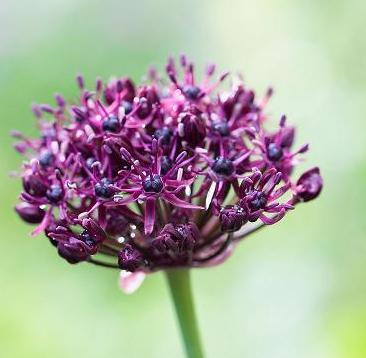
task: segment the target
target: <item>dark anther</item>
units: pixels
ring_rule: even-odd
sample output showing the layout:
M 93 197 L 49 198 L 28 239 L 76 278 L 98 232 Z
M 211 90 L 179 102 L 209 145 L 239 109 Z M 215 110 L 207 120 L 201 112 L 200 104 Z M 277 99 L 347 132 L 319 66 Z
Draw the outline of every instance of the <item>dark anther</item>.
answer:
M 89 157 L 88 159 L 87 157 L 86 164 L 87 168 L 91 169 L 92 168 L 92 164 L 97 161 L 96 160 L 94 157 Z
M 58 185 L 51 185 L 49 189 L 47 190 L 46 195 L 47 199 L 53 204 L 57 204 L 62 198 L 63 196 L 63 192 L 62 188 Z
M 152 105 L 150 101 L 149 101 L 144 97 L 140 99 L 139 109 L 137 110 L 137 114 L 139 118 L 144 119 L 150 115 L 152 109 Z
M 115 116 L 110 116 L 104 120 L 102 126 L 104 131 L 117 132 L 120 128 L 120 123 L 117 117 Z
M 114 190 L 109 187 L 112 183 L 112 181 L 107 178 L 102 178 L 101 181 L 95 184 L 95 195 L 99 197 L 107 199 L 113 196 Z
M 46 128 L 42 130 L 42 134 L 41 135 L 44 142 L 46 142 L 48 138 L 49 139 L 54 139 L 56 136 L 56 130 L 52 127 L 50 128 Z
M 80 237 L 83 242 L 85 242 L 86 245 L 90 247 L 94 247 L 96 243 L 95 241 L 87 230 L 85 230 L 81 233 Z
M 219 175 L 226 176 L 230 176 L 234 171 L 234 166 L 233 162 L 229 159 L 224 158 L 222 157 L 218 157 L 214 162 L 212 166 L 213 171 Z
M 156 130 L 153 137 L 159 140 L 160 139 L 161 144 L 166 145 L 167 145 L 170 143 L 171 135 L 172 134 L 170 129 L 168 127 L 164 127 Z
M 212 123 L 212 127 L 213 131 L 219 134 L 224 137 L 224 136 L 228 136 L 230 133 L 230 131 L 228 125 L 226 121 L 216 121 Z
M 259 191 L 256 191 L 254 195 L 252 200 L 250 201 L 249 205 L 252 210 L 256 211 L 264 208 L 267 203 L 267 199 L 263 193 Z
M 130 113 L 132 111 L 133 107 L 132 103 L 131 103 L 127 101 L 122 101 L 121 105 L 124 109 L 126 115 Z
M 185 96 L 190 99 L 193 100 L 199 99 L 198 98 L 201 92 L 200 88 L 196 86 L 192 85 L 185 85 L 182 90 Z
M 39 158 L 39 162 L 40 164 L 43 168 L 47 167 L 52 164 L 52 163 L 54 159 L 54 155 L 49 151 L 44 151 L 46 152 L 41 153 Z
M 173 163 L 171 159 L 167 156 L 163 156 L 161 159 L 161 174 L 164 175 L 171 169 Z
M 269 159 L 273 161 L 277 161 L 281 159 L 283 155 L 283 151 L 281 147 L 277 146 L 275 143 L 270 143 L 267 148 L 267 154 Z
M 164 185 L 161 179 L 160 175 L 155 174 L 149 176 L 143 181 L 142 185 L 145 192 L 149 192 L 158 193 L 162 190 Z

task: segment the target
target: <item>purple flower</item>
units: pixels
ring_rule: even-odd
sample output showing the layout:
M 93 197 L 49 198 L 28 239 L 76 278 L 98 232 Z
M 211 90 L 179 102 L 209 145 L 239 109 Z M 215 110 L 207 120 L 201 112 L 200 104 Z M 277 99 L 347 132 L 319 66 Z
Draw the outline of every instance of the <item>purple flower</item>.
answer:
M 74 264 L 79 262 L 88 260 L 90 256 L 96 254 L 98 249 L 98 245 L 102 243 L 106 238 L 106 236 L 102 228 L 92 219 L 84 219 L 80 224 L 84 230 L 79 234 L 66 225 L 64 227 L 62 222 L 59 223 L 55 222 L 49 226 L 50 227 L 46 230 L 47 236 L 53 241 L 51 241 L 57 248 L 59 255 L 68 261 L 69 263 Z
M 142 85 L 136 85 L 128 77 L 116 78 L 105 84 L 98 78 L 93 90 L 87 90 L 82 76 L 78 75 L 77 82 L 80 92 L 78 103 L 68 104 L 62 95 L 56 94 L 54 105 L 32 105 L 41 132 L 38 138 L 30 139 L 17 132 L 12 132 L 16 140 L 15 149 L 26 158 L 21 174 L 23 190 L 15 210 L 26 223 L 38 224 L 32 234 L 45 233 L 62 258 L 73 264 L 84 261 L 97 265 L 120 268 L 135 274 L 152 272 L 173 267 L 204 267 L 220 263 L 230 255 L 237 242 L 261 226 L 276 223 L 299 203 L 311 200 L 318 196 L 323 185 L 318 167 L 307 171 L 295 183 L 291 178 L 293 170 L 309 146 L 305 145 L 293 150 L 295 128 L 288 125 L 285 116 L 281 117 L 278 128 L 273 133 L 266 130 L 266 105 L 273 92 L 271 88 L 259 101 L 254 91 L 239 83 L 221 93 L 218 88 L 229 74 L 225 73 L 214 79 L 215 67 L 209 65 L 201 81 L 197 81 L 192 63 L 182 56 L 179 70 L 173 60 L 169 59 L 166 69 L 170 83 L 163 82 L 154 70 L 149 72 L 149 82 Z M 130 282 L 133 275 L 124 276 L 124 280 Z
M 189 265 L 194 259 L 194 249 L 200 238 L 200 233 L 197 227 L 194 223 L 187 223 L 185 224 L 181 224 L 175 225 L 171 224 L 167 224 L 151 242 L 150 246 L 149 253 L 154 259 L 154 265 L 161 267 L 169 267 Z
M 259 219 L 266 224 L 273 224 L 280 220 L 285 215 L 286 211 L 293 209 L 293 207 L 290 202 L 280 203 L 277 200 L 283 196 L 287 192 L 290 187 L 289 182 L 278 188 L 277 185 L 281 183 L 282 177 L 282 173 L 278 172 L 274 167 L 264 172 L 263 174 L 259 171 L 255 171 L 250 177 L 246 177 L 242 182 L 239 188 L 239 206 L 246 212 L 249 221 L 254 222 Z M 265 215 L 265 213 L 274 214 L 270 217 Z

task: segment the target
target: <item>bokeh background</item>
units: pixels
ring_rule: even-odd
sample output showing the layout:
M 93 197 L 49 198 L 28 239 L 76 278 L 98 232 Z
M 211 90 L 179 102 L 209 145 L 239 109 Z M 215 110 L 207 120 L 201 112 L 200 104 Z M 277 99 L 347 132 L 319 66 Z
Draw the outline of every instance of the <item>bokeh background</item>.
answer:
M 54 249 L 43 238 L 29 238 L 30 228 L 18 220 L 12 209 L 20 189 L 20 182 L 8 177 L 8 172 L 19 168 L 22 159 L 12 149 L 8 132 L 14 128 L 35 135 L 30 107 L 32 101 L 43 102 L 52 101 L 53 92 L 63 92 L 69 100 L 76 97 L 74 75 L 81 70 L 91 85 L 98 74 L 102 76 L 131 74 L 138 81 L 151 63 L 162 69 L 167 55 L 178 55 L 183 52 L 202 65 L 207 61 L 218 62 L 219 68 L 242 72 L 248 84 L 262 95 L 269 84 L 277 89 L 269 109 L 276 121 L 283 112 L 300 128 L 297 145 L 310 140 L 311 150 L 302 169 L 318 164 L 322 168 L 326 185 L 320 199 L 298 208 L 279 224 L 262 231 L 238 247 L 231 259 L 221 266 L 192 273 L 201 329 L 208 357 L 293 358 L 360 358 L 366 356 L 366 243 L 365 233 L 366 169 L 366 42 L 365 23 L 366 3 L 362 0 L 294 1 L 290 0 L 224 1 L 216 0 L 187 1 L 47 0 L 18 1 L 0 0 L 0 166 L 1 170 L 0 231 L 0 355 L 7 358 L 40 357 L 67 358 L 72 357 L 184 357 L 163 274 L 150 276 L 136 294 L 126 297 L 117 288 L 117 273 L 82 264 L 73 267 L 58 258 Z

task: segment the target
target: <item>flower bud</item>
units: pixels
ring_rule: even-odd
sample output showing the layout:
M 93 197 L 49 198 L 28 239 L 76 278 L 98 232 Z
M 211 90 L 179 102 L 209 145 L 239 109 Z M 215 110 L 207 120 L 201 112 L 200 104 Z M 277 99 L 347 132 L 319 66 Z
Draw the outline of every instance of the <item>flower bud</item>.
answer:
M 183 126 L 183 139 L 188 142 L 189 145 L 194 146 L 201 145 L 206 135 L 206 127 L 203 118 L 199 115 L 187 113 L 182 116 L 181 122 Z
M 323 184 L 323 180 L 320 174 L 319 168 L 315 167 L 307 171 L 301 175 L 297 182 L 296 189 L 296 193 L 298 198 L 305 202 L 315 199 L 320 193 L 322 189 Z
M 281 146 L 283 147 L 290 148 L 292 145 L 294 141 L 295 135 L 295 128 L 291 126 L 287 126 L 289 127 L 285 127 L 282 129 L 281 140 Z
M 100 243 L 106 239 L 106 234 L 104 230 L 97 224 L 97 222 L 90 218 L 89 218 L 82 220 L 82 225 L 85 229 L 84 234 L 88 234 L 96 243 Z
M 152 248 L 154 252 L 158 254 L 163 254 L 169 251 L 179 258 L 186 258 L 193 249 L 196 243 L 200 237 L 200 233 L 197 227 L 194 223 L 189 223 L 185 224 L 178 224 L 180 225 L 167 224 L 161 231 L 157 238 L 152 241 Z
M 130 102 L 132 102 L 134 97 L 135 97 L 135 86 L 131 79 L 128 78 L 124 78 L 120 81 L 122 81 L 122 89 L 125 93 L 123 97 L 124 100 Z
M 46 184 L 41 180 L 39 176 L 35 175 L 30 175 L 22 178 L 23 186 L 24 190 L 29 194 L 35 197 L 41 197 L 45 196 L 46 193 L 48 188 Z
M 59 255 L 69 262 L 71 264 L 75 264 L 79 262 L 87 260 L 91 255 L 96 253 L 96 246 L 89 245 L 85 242 L 74 237 L 70 237 L 68 241 L 59 241 L 57 247 Z
M 41 222 L 42 221 L 45 214 L 45 211 L 41 209 L 37 206 L 31 205 L 27 203 L 21 203 L 17 205 L 16 205 L 15 209 L 19 216 L 26 222 L 32 224 L 36 224 Z
M 125 101 L 132 102 L 134 97 L 135 97 L 135 87 L 133 83 L 130 79 L 126 78 L 123 79 L 115 80 L 108 84 L 104 91 L 104 98 L 107 104 L 109 105 L 113 103 L 117 96 L 119 96 L 119 93 L 123 93 L 123 98 L 121 98 Z
M 219 219 L 221 223 L 221 230 L 224 232 L 234 232 L 240 229 L 247 221 L 247 215 L 243 209 L 237 206 L 228 206 L 221 210 L 219 217 Z
M 144 259 L 142 255 L 139 250 L 135 248 L 131 245 L 127 243 L 119 253 L 118 256 L 118 263 L 121 269 L 133 272 L 144 265 Z
M 130 223 L 129 219 L 125 216 L 116 211 L 110 210 L 107 218 L 105 230 L 108 235 L 112 237 L 118 237 L 123 236 L 127 233 L 130 228 Z

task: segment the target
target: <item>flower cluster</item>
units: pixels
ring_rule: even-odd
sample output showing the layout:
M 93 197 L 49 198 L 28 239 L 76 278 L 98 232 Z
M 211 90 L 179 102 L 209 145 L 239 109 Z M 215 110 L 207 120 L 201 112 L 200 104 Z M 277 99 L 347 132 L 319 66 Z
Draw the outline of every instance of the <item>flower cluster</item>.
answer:
M 295 129 L 287 124 L 286 117 L 281 116 L 278 127 L 271 131 L 267 130 L 265 108 L 272 93 L 271 89 L 260 99 L 237 78 L 228 91 L 220 92 L 216 89 L 229 75 L 225 73 L 215 78 L 215 66 L 208 66 L 202 80 L 198 82 L 194 74 L 194 65 L 182 56 L 179 67 L 170 59 L 166 67 L 167 78 L 161 78 L 155 70 L 150 70 L 146 81 L 137 87 L 130 78 L 115 78 L 105 84 L 98 78 L 93 91 L 87 90 L 82 76 L 76 77 L 81 97 L 71 105 L 60 95 L 55 96 L 55 105 L 34 105 L 33 110 L 40 129 L 40 138 L 30 139 L 17 132 L 12 133 L 18 140 L 14 147 L 26 157 L 22 173 L 23 190 L 16 211 L 23 220 L 31 224 L 38 224 L 32 234 L 44 232 L 61 256 L 72 264 L 83 261 L 133 272 L 148 272 L 175 267 L 199 267 L 219 263 L 229 255 L 237 242 L 262 226 L 276 223 L 299 202 L 305 202 L 316 198 L 322 189 L 322 180 L 318 168 L 309 169 L 296 180 L 291 179 L 293 170 L 304 152 L 308 150 L 307 144 L 293 150 Z M 95 255 L 106 256 L 103 261 Z

